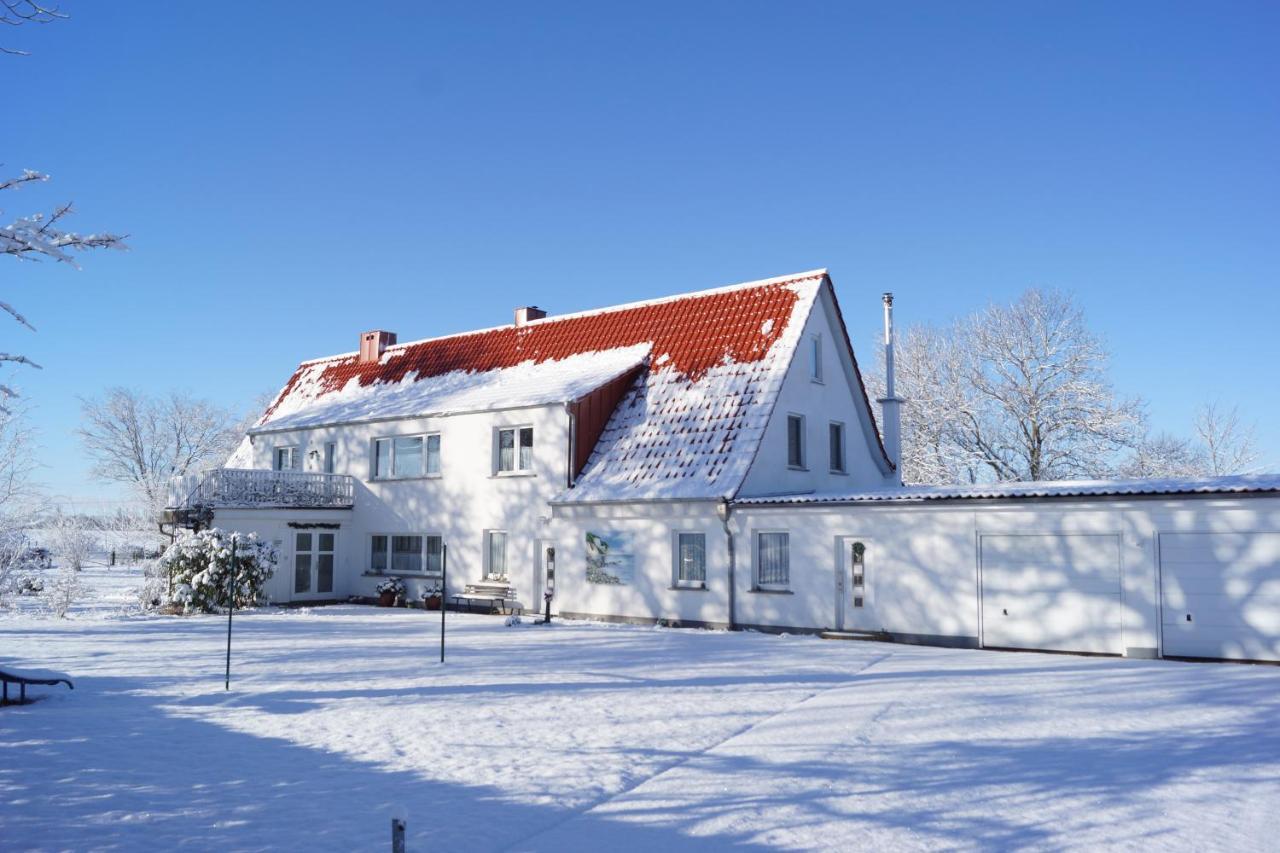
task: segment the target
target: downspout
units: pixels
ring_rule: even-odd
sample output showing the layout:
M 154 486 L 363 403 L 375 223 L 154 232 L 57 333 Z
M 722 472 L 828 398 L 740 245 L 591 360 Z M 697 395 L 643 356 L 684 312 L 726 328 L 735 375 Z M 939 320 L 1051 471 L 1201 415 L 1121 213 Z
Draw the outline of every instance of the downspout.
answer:
M 731 512 L 731 505 L 728 498 L 722 498 L 717 506 L 717 514 L 722 524 L 726 537 L 728 556 L 728 630 L 736 630 L 736 562 L 735 541 L 733 533 L 729 525 L 729 519 Z
M 575 464 L 576 426 L 577 419 L 576 412 L 576 404 L 567 401 L 564 405 L 568 420 L 568 432 L 566 470 L 566 488 L 573 488 L 575 480 L 575 473 L 574 468 Z

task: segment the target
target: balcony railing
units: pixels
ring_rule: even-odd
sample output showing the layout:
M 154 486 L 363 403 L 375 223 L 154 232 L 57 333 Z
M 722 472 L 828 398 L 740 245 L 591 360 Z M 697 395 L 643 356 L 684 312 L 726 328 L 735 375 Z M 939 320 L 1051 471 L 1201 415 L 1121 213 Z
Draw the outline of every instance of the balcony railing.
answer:
M 177 478 L 170 483 L 168 505 L 169 509 L 277 507 L 300 508 L 351 508 L 354 503 L 354 479 L 348 475 L 253 469 L 231 469 L 223 468 Z

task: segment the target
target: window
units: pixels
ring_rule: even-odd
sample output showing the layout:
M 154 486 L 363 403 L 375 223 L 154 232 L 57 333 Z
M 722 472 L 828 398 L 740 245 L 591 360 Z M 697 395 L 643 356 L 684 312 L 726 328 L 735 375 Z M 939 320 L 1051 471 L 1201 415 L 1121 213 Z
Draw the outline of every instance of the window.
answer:
M 763 532 L 757 534 L 756 585 L 758 589 L 786 589 L 789 585 L 789 534 L 784 532 Z
M 811 380 L 815 382 L 823 382 L 822 341 L 821 335 L 814 334 L 810 339 L 810 370 Z
M 533 427 L 518 427 L 516 428 L 505 428 L 497 430 L 497 470 L 499 474 L 522 473 L 532 471 Z
M 834 473 L 846 473 L 844 430 L 844 424 L 832 421 L 829 425 L 829 438 L 830 470 Z
M 370 571 L 377 573 L 400 574 L 440 574 L 442 569 L 443 540 L 441 536 L 420 534 L 398 535 L 376 534 L 371 536 Z
M 294 592 L 298 594 L 308 594 L 313 593 L 328 594 L 333 592 L 333 583 L 335 540 L 335 535 L 331 533 L 322 533 L 314 534 L 300 532 L 295 535 L 294 577 Z
M 279 471 L 294 470 L 298 468 L 299 456 L 297 446 L 283 446 L 274 448 L 273 469 Z
M 788 466 L 794 468 L 805 468 L 804 428 L 804 417 L 800 415 L 788 415 L 787 424 L 787 456 Z
M 332 442 L 326 442 L 324 446 L 323 469 L 324 473 L 331 474 L 335 473 L 336 443 Z
M 676 586 L 705 587 L 705 535 L 700 533 L 677 533 L 676 538 Z
M 440 452 L 441 448 L 440 434 L 433 434 L 376 439 L 374 449 L 374 479 L 400 479 L 439 475 L 441 468 Z
M 507 533 L 503 531 L 489 531 L 486 535 L 488 540 L 487 555 L 487 577 L 491 579 L 507 579 Z

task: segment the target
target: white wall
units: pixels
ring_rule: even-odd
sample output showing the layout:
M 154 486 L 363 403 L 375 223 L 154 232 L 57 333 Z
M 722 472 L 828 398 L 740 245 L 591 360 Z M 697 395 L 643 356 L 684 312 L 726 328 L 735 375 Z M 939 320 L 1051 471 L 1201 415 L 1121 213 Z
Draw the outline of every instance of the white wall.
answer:
M 365 575 L 370 565 L 370 537 L 375 534 L 439 534 L 449 548 L 449 591 L 456 592 L 484 576 L 484 533 L 488 530 L 507 530 L 510 580 L 525 605 L 530 607 L 536 544 L 545 531 L 549 499 L 564 489 L 567 475 L 568 415 L 561 405 L 401 420 L 256 435 L 252 447 L 253 468 L 271 468 L 275 446 L 298 445 L 305 471 L 321 471 L 324 442 L 337 442 L 335 473 L 356 477 L 355 505 L 339 532 L 339 558 L 335 573 L 335 596 L 372 595 L 380 578 Z M 432 432 L 441 434 L 441 475 L 404 480 L 372 480 L 372 447 L 374 438 Z M 533 470 L 529 475 L 494 475 L 494 431 L 501 426 L 534 426 Z M 217 513 L 216 525 L 250 529 L 277 524 L 272 518 L 282 513 L 290 520 L 306 520 L 325 511 L 224 511 Z M 308 458 L 311 449 L 321 451 L 317 460 Z
M 552 612 L 627 619 L 668 621 L 716 626 L 728 625 L 728 541 L 716 513 L 715 501 L 689 501 L 588 506 L 556 506 L 549 533 L 557 545 L 557 587 Z M 630 534 L 635 546 L 635 582 L 625 585 L 597 585 L 586 580 L 586 532 Z M 702 533 L 705 537 L 707 586 L 703 590 L 675 588 L 675 533 Z
M 880 455 L 876 431 L 867 412 L 867 405 L 859 388 L 828 289 L 823 287 L 805 324 L 803 335 L 788 370 L 757 455 L 737 496 L 743 497 L 812 492 L 842 493 L 878 489 L 898 484 L 896 474 L 886 473 L 877 459 Z M 806 470 L 788 468 L 787 415 L 799 414 L 805 417 Z M 831 472 L 828 429 L 831 421 L 845 424 L 846 473 Z M 821 383 L 811 379 L 810 342 L 815 334 L 820 337 L 823 366 Z
M 1056 502 L 1022 500 L 966 501 L 933 504 L 865 503 L 840 506 L 735 507 L 732 526 L 740 540 L 738 615 L 739 623 L 827 630 L 835 625 L 835 577 L 838 537 L 855 537 L 867 543 L 868 605 L 853 615 L 846 627 L 920 637 L 945 638 L 976 644 L 980 636 L 978 538 L 984 534 L 1069 533 L 1111 534 L 1120 536 L 1123 646 L 1131 654 L 1153 654 L 1160 644 L 1158 536 L 1161 532 L 1227 532 L 1280 531 L 1280 497 L 1203 498 L 1120 500 L 1102 499 Z M 790 533 L 792 596 L 750 592 L 754 560 L 754 533 L 761 530 L 786 530 Z

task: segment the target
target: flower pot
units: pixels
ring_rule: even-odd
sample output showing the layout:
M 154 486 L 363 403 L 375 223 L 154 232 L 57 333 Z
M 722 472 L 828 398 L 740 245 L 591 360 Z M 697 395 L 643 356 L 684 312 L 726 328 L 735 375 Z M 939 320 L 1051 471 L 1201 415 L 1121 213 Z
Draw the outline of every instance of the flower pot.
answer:
M 394 606 L 397 593 L 394 591 L 386 591 L 379 593 L 378 606 L 383 607 L 390 607 Z
M 428 596 L 424 598 L 424 605 L 427 610 L 440 610 L 442 603 L 442 597 L 438 595 L 434 596 Z

